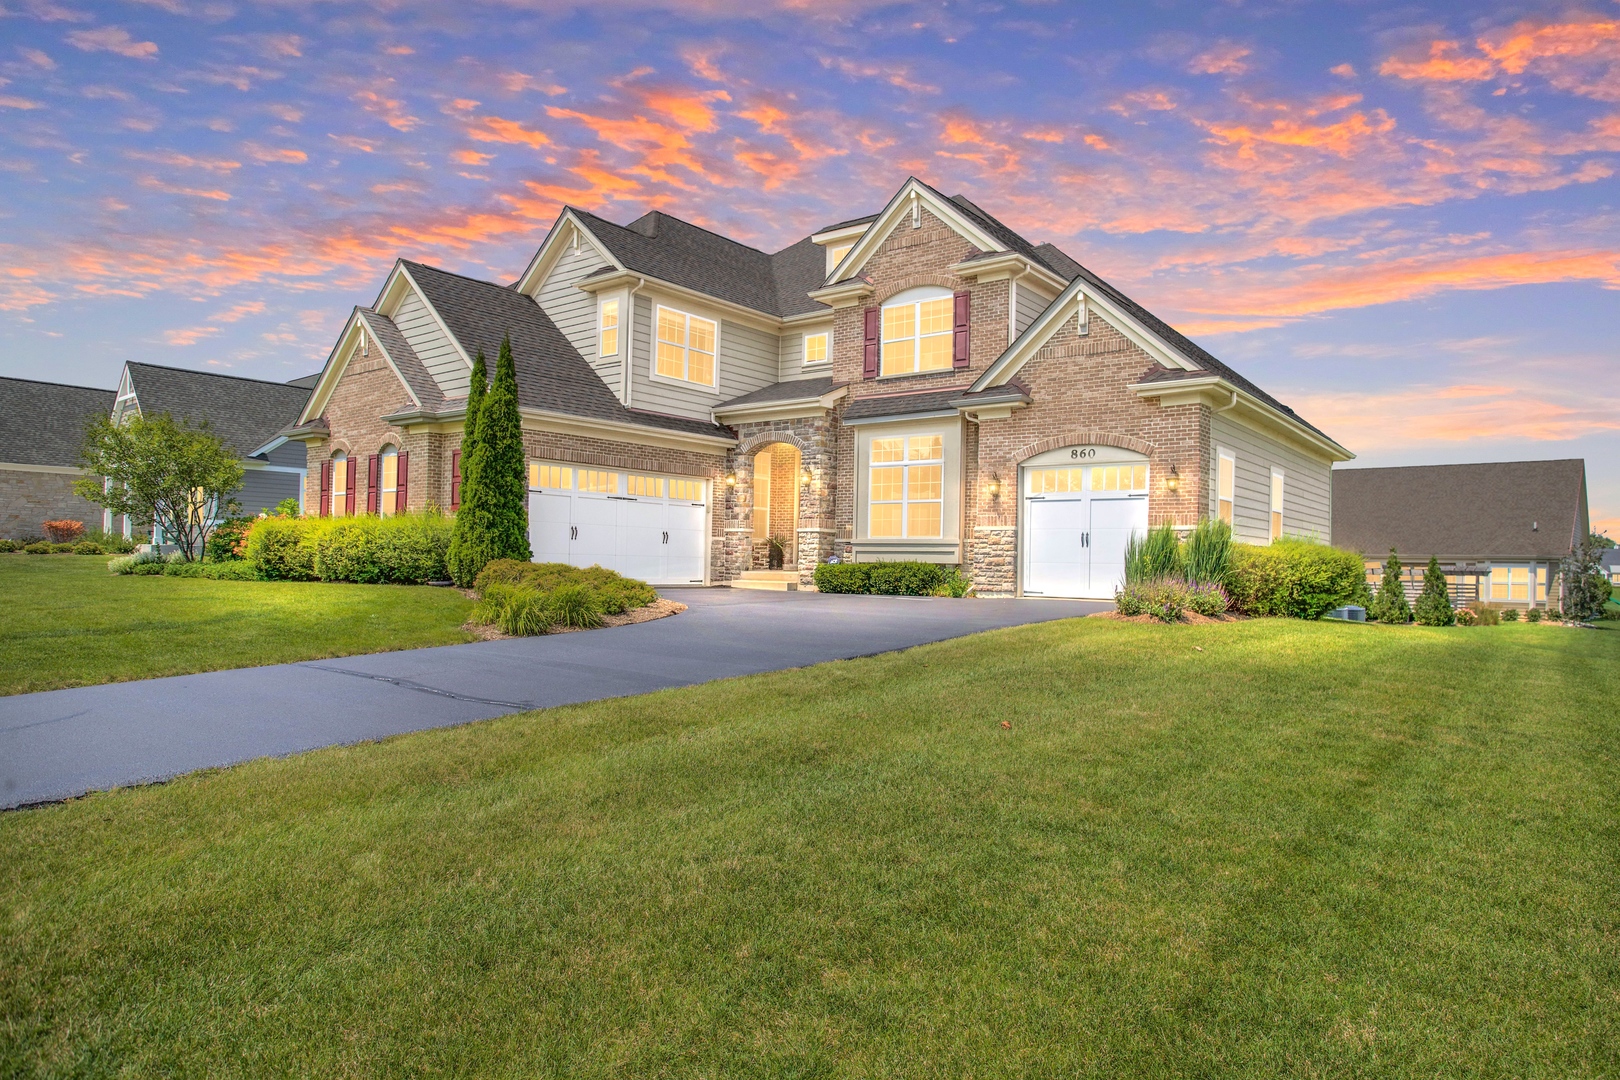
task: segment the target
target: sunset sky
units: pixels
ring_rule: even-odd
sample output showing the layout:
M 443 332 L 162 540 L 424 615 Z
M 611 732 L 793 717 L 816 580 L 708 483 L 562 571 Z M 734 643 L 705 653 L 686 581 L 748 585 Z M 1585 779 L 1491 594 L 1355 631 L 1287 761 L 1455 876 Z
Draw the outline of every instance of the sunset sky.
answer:
M 875 211 L 909 174 L 973 199 L 1036 242 L 1053 241 L 1284 400 L 1371 465 L 1584 456 L 1595 523 L 1620 535 L 1620 4 L 1266 2 L 1119 4 L 696 0 L 304 2 L 300 0 L 0 0 L 0 374 L 110 387 L 127 359 L 286 380 L 319 369 L 352 304 L 370 304 L 391 261 L 401 255 L 505 283 L 517 276 L 564 202 L 622 222 L 656 207 L 772 251 L 837 220 Z

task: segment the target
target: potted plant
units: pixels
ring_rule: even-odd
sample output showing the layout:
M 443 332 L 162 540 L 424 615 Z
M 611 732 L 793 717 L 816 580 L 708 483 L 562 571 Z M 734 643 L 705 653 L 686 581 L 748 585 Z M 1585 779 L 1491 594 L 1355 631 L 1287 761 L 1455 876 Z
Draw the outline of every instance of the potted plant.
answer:
M 779 570 L 783 569 L 785 557 L 785 540 L 778 536 L 770 536 L 767 541 L 767 565 L 769 570 Z

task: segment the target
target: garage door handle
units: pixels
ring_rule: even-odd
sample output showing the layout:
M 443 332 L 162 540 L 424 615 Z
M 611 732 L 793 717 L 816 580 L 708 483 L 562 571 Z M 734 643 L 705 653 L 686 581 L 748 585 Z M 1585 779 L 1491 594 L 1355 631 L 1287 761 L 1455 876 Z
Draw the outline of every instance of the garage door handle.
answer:
M 666 530 L 662 534 L 662 543 L 667 544 L 669 540 L 669 534 Z
M 571 526 L 570 531 L 570 539 L 577 539 L 577 526 Z

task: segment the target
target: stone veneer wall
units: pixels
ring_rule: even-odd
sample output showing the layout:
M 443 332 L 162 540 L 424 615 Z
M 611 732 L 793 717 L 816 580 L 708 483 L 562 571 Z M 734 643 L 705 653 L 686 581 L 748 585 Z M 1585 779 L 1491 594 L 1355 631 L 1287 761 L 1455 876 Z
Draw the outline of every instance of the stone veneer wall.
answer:
M 727 490 L 725 535 L 728 549 L 737 560 L 746 557 L 751 547 L 754 479 L 752 474 L 754 454 L 772 443 L 785 443 L 798 448 L 801 469 L 808 470 L 812 478 L 810 485 L 799 487 L 796 554 L 801 586 L 813 585 L 814 567 L 834 554 L 835 505 L 839 495 L 839 452 L 841 427 L 830 413 L 812 417 L 737 425 L 740 443 L 731 455 L 737 478 L 736 488 Z
M 1205 499 L 1210 446 L 1209 411 L 1199 404 L 1162 407 L 1157 399 L 1142 399 L 1127 388 L 1155 366 L 1153 359 L 1094 311 L 1086 335 L 1079 335 L 1072 320 L 1061 327 L 1015 377 L 1029 389 L 1034 403 L 1007 418 L 983 421 L 974 435 L 965 498 L 967 521 L 965 568 L 983 595 L 1010 595 L 1015 587 L 1019 466 L 1024 460 L 1052 449 L 1079 444 L 1113 445 L 1146 454 L 1150 465 L 1149 522 L 1191 526 L 1199 520 Z M 1172 493 L 1165 484 L 1172 464 L 1179 471 L 1179 489 Z M 992 477 L 999 480 L 1000 495 L 992 499 L 986 489 Z
M 100 528 L 103 520 L 102 509 L 75 494 L 71 486 L 79 478 L 77 473 L 45 472 L 0 465 L 0 539 L 44 538 L 43 522 L 49 520 L 77 520 L 83 522 L 87 529 Z

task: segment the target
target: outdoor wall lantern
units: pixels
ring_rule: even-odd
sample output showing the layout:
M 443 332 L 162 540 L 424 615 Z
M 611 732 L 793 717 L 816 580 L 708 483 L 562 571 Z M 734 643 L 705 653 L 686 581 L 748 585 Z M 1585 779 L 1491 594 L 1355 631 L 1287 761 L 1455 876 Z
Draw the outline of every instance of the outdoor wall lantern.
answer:
M 809 487 L 812 482 L 812 475 L 808 469 L 801 470 L 800 483 L 802 487 Z
M 734 488 L 737 483 L 737 476 L 734 471 L 727 473 L 724 479 L 727 487 Z
M 992 475 L 987 486 L 987 491 L 992 499 L 998 498 L 1001 490 L 1000 480 L 998 475 Z
M 1172 492 L 1179 490 L 1179 473 L 1176 466 L 1172 465 L 1168 476 L 1166 482 L 1167 489 Z

